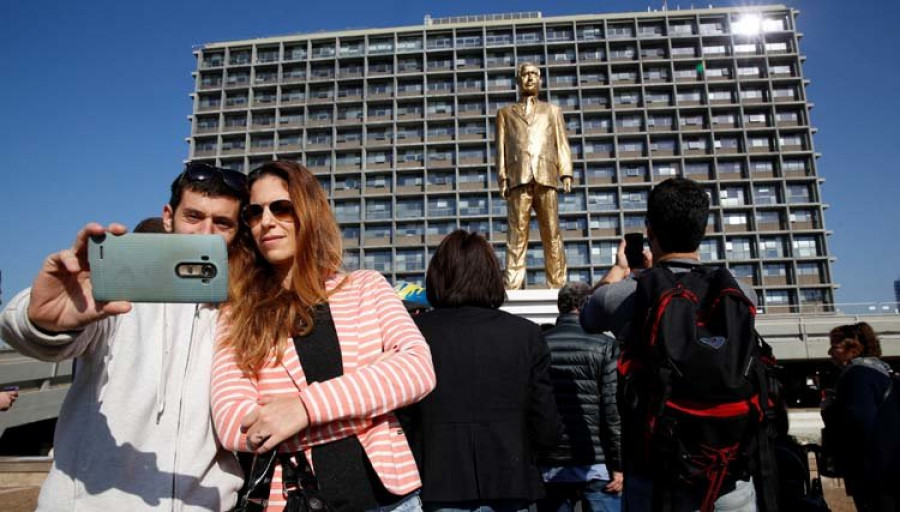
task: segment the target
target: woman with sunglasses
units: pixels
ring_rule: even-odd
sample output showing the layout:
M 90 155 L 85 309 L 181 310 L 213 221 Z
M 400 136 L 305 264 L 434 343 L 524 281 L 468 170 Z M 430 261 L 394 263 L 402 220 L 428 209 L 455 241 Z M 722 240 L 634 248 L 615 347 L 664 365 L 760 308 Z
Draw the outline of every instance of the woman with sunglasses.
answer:
M 261 454 L 277 448 L 280 452 L 301 452 L 311 462 L 322 496 L 336 510 L 419 510 L 421 506 L 416 491 L 422 485 L 403 430 L 392 411 L 421 399 L 436 386 L 429 348 L 393 290 L 380 274 L 372 271 L 341 273 L 340 233 L 326 197 L 316 178 L 305 168 L 293 162 L 269 162 L 248 175 L 250 200 L 241 217 L 249 228 L 254 261 L 235 270 L 231 287 L 231 299 L 225 313 L 213 373 L 211 401 L 215 425 L 225 449 Z M 278 458 L 267 510 L 282 510 L 286 504 Z
M 900 480 L 900 443 L 897 436 L 900 431 L 900 413 L 896 409 L 900 401 L 890 393 L 900 392 L 892 389 L 892 379 L 897 383 L 890 366 L 881 359 L 880 341 L 873 328 L 867 322 L 838 326 L 831 330 L 829 355 L 841 371 L 836 387 L 833 401 L 824 408 L 822 413 L 829 439 L 829 448 L 833 451 L 839 472 L 844 476 L 847 492 L 853 499 L 859 512 L 900 510 L 900 491 L 897 484 Z M 889 406 L 894 408 L 893 414 L 887 414 Z

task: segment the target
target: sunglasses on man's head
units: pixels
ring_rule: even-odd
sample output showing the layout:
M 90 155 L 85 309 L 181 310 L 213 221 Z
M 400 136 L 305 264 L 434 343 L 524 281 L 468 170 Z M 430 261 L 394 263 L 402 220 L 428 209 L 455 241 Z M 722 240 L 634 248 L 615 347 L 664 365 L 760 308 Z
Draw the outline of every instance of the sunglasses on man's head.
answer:
M 236 192 L 242 193 L 246 193 L 247 189 L 247 177 L 244 173 L 234 170 L 216 167 L 202 162 L 191 162 L 187 163 L 180 179 L 191 183 L 207 181 L 213 179 L 218 176 L 224 184 Z
M 277 221 L 294 223 L 294 207 L 292 201 L 285 199 L 280 199 L 272 202 L 265 206 L 260 204 L 249 204 L 244 207 L 241 213 L 241 217 L 244 223 L 251 228 L 256 226 L 262 219 L 266 207 L 271 214 Z

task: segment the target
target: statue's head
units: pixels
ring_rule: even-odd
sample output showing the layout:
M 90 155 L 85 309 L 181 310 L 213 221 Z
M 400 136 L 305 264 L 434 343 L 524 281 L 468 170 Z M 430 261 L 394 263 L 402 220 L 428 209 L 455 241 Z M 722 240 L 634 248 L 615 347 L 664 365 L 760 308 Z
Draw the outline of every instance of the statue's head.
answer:
M 523 96 L 537 96 L 540 88 L 541 73 L 539 68 L 534 63 L 528 62 L 522 62 L 517 69 L 517 81 L 520 92 Z

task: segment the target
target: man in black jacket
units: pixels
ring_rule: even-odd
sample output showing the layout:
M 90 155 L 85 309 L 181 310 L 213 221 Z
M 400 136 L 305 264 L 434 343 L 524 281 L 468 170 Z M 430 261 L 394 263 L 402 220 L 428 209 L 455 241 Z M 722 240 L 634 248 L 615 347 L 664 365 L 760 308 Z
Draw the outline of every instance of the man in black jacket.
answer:
M 618 352 L 615 340 L 608 336 L 587 334 L 579 325 L 579 308 L 582 301 L 591 291 L 587 284 L 567 283 L 560 291 L 558 297 L 559 316 L 555 327 L 545 332 L 545 337 L 551 352 L 551 364 L 550 373 L 557 405 L 564 427 L 562 442 L 554 449 L 542 451 L 538 457 L 546 484 L 547 498 L 539 502 L 539 511 L 573 511 L 577 501 L 582 501 L 582 511 L 619 512 L 623 479 L 621 468 L 621 430 L 616 401 L 616 364 Z

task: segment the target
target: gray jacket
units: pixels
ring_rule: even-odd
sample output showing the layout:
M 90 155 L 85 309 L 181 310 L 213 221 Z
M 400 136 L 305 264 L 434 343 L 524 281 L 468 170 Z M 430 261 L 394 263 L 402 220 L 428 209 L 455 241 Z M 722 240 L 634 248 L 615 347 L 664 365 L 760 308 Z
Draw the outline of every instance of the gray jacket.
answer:
M 608 336 L 587 334 L 579 325 L 577 313 L 561 314 L 557 321 L 557 326 L 543 333 L 552 354 L 550 373 L 557 405 L 564 427 L 562 441 L 553 449 L 542 451 L 539 455 L 539 464 L 546 466 L 567 466 L 605 463 L 610 471 L 621 471 L 621 428 L 616 398 L 618 349 L 616 341 Z

